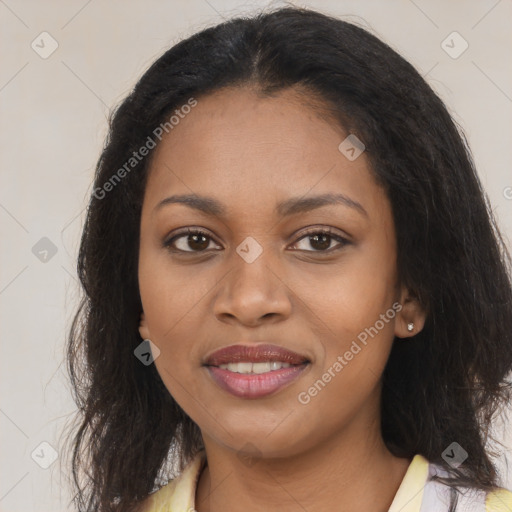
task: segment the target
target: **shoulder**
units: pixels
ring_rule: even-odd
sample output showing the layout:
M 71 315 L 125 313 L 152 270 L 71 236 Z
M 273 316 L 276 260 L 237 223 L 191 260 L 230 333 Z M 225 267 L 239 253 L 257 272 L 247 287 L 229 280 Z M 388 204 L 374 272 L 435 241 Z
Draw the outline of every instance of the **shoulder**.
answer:
M 195 455 L 192 460 L 188 463 L 179 476 L 148 496 L 142 503 L 138 512 L 177 512 L 193 510 L 197 483 L 202 470 L 206 463 L 206 459 L 204 449 Z
M 512 511 L 512 491 L 502 488 L 494 490 L 488 493 L 486 499 L 486 512 L 508 512 Z
M 486 492 L 480 489 L 471 487 L 451 487 L 434 478 L 437 477 L 443 477 L 445 478 L 449 476 L 445 469 L 433 463 L 429 463 L 428 477 L 424 489 L 424 495 L 421 512 L 426 512 L 432 510 L 450 510 L 450 505 L 455 497 L 457 505 L 455 510 L 459 511 L 492 512 L 512 512 L 512 491 L 503 488 L 499 488 Z
M 141 508 L 138 509 L 138 512 L 163 512 L 170 511 L 169 504 L 170 500 L 176 495 L 176 485 L 177 479 L 170 480 L 170 482 L 151 494 L 142 502 Z

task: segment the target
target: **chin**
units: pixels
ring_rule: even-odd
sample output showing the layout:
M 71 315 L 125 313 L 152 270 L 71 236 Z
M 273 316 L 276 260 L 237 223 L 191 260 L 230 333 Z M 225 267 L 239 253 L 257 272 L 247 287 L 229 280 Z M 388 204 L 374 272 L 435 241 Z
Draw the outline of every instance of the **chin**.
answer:
M 216 444 L 220 444 L 236 453 L 241 458 L 262 458 L 266 459 L 291 457 L 295 456 L 312 447 L 315 436 L 301 433 L 297 426 L 290 423 L 281 428 L 273 426 L 262 428 L 261 426 L 223 423 L 223 428 L 215 428 L 215 433 L 207 436 Z

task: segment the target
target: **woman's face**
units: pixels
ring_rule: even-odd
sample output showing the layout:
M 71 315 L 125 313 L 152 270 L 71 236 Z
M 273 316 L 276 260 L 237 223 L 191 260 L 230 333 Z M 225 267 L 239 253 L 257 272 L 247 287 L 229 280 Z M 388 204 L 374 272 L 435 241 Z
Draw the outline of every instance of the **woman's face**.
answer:
M 290 456 L 344 432 L 378 427 L 380 380 L 395 335 L 407 338 L 407 322 L 415 322 L 415 335 L 423 325 L 415 304 L 397 284 L 396 241 L 390 205 L 385 194 L 370 175 L 367 156 L 340 144 L 348 136 L 334 123 L 322 118 L 293 89 L 263 100 L 250 90 L 229 88 L 199 99 L 196 107 L 169 132 L 155 150 L 145 193 L 141 222 L 139 278 L 143 311 L 140 332 L 161 350 L 154 363 L 169 392 L 201 429 L 205 442 L 214 442 L 236 450 L 249 445 L 266 455 Z M 242 351 L 227 351 L 223 357 L 211 357 L 218 349 L 241 344 Z M 171 195 L 195 197 L 195 202 L 171 201 Z M 280 349 L 294 352 L 286 355 Z

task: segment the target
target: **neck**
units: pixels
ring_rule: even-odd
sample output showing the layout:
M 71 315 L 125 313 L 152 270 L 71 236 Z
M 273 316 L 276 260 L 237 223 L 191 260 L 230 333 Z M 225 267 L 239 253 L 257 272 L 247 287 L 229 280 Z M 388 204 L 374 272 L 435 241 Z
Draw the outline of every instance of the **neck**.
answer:
M 208 463 L 201 475 L 197 487 L 195 508 L 199 512 L 232 512 L 243 510 L 247 512 L 260 511 L 275 512 L 284 510 L 336 512 L 377 511 L 388 510 L 410 463 L 410 459 L 397 458 L 390 453 L 383 442 L 378 424 L 360 431 L 360 424 L 352 428 L 348 427 L 338 436 L 316 444 L 310 449 L 288 457 L 252 459 L 248 461 L 239 456 L 236 451 L 230 450 L 203 435 Z

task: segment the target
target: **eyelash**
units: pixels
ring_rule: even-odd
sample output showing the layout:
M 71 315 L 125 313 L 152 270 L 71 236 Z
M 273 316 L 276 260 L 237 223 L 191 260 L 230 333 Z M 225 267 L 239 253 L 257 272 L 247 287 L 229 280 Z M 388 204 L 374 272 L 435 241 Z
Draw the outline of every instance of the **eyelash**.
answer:
M 336 248 L 330 248 L 326 250 L 307 250 L 304 252 L 312 253 L 327 254 L 341 249 L 350 243 L 347 239 L 337 234 L 330 228 L 323 229 L 319 228 L 312 228 L 301 234 L 300 238 L 292 245 L 296 244 L 305 238 L 315 235 L 326 235 L 341 244 Z M 163 241 L 163 247 L 168 249 L 172 252 L 175 252 L 189 254 L 197 254 L 206 253 L 208 250 L 200 251 L 184 251 L 180 249 L 173 248 L 172 245 L 177 239 L 191 235 L 200 235 L 210 240 L 215 240 L 205 231 L 198 228 L 186 228 L 188 229 L 178 232 L 172 237 Z

